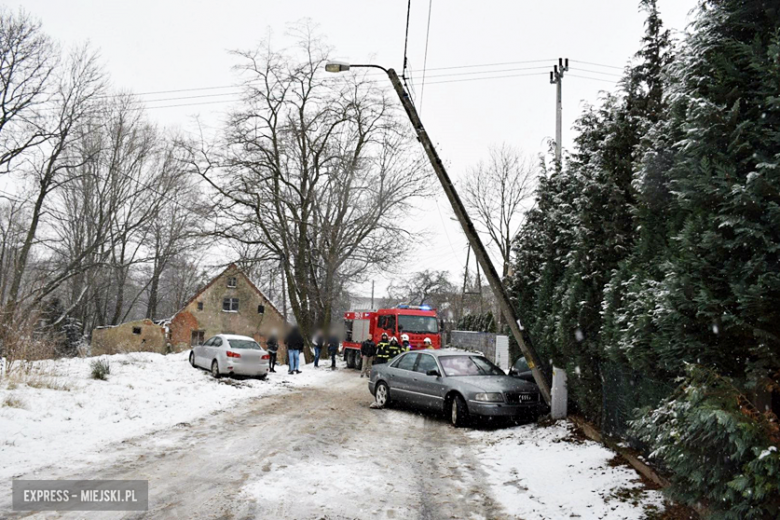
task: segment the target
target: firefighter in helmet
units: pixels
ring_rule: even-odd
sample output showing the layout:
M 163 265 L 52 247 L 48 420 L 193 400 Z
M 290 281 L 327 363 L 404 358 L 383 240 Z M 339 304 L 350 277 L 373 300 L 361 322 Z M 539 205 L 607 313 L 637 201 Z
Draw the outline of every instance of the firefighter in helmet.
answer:
M 380 364 L 387 363 L 391 357 L 389 350 L 389 344 L 388 337 L 387 333 L 383 333 L 379 342 L 376 347 L 376 358 L 373 364 Z
M 431 339 L 427 337 L 424 340 L 424 347 L 425 349 L 429 349 L 433 348 Z
M 407 351 L 411 350 L 411 346 L 409 340 L 409 336 L 405 334 L 404 333 L 401 337 L 402 344 L 401 342 L 401 344 L 403 351 Z
M 403 350 L 396 337 L 394 335 L 390 340 L 388 347 L 389 356 L 390 360 L 403 352 Z

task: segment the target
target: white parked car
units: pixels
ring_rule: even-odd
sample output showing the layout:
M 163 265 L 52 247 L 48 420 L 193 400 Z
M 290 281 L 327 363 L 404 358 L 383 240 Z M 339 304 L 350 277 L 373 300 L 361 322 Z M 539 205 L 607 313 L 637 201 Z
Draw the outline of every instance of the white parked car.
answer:
M 223 374 L 253 376 L 264 379 L 269 371 L 269 355 L 253 338 L 237 335 L 220 334 L 209 339 L 201 345 L 192 347 L 189 358 L 190 364 L 194 367 L 204 368 L 210 370 L 212 375 L 216 378 Z

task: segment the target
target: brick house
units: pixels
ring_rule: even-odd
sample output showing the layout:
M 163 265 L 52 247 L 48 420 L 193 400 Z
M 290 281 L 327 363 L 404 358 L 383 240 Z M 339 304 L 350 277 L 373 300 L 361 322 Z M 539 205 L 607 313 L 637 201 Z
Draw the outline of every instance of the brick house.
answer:
M 175 351 L 179 351 L 201 343 L 212 336 L 220 333 L 245 335 L 253 338 L 264 346 L 266 339 L 274 329 L 282 335 L 285 324 L 284 318 L 279 311 L 237 266 L 231 264 L 190 299 L 185 305 L 171 320 L 169 326 L 169 340 Z

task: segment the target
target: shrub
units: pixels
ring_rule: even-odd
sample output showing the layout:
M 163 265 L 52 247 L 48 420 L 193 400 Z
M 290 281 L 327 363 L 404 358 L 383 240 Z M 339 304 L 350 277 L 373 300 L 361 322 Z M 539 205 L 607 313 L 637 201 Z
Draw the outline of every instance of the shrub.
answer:
M 90 366 L 91 368 L 91 378 L 98 380 L 106 380 L 108 375 L 110 374 L 110 365 L 108 361 L 103 359 L 97 359 L 92 362 Z
M 686 378 L 674 394 L 661 403 L 658 408 L 632 423 L 632 432 L 653 450 L 650 456 L 660 462 L 670 472 L 672 484 L 668 492 L 672 498 L 689 505 L 701 505 L 708 511 L 708 518 L 723 520 L 738 520 L 780 518 L 780 433 L 776 416 L 770 412 L 760 413 L 753 408 L 745 396 L 733 385 L 732 381 L 700 366 L 688 365 Z
M 23 408 L 24 404 L 22 400 L 17 397 L 12 395 L 8 395 L 4 400 L 2 404 L 4 407 L 17 408 Z

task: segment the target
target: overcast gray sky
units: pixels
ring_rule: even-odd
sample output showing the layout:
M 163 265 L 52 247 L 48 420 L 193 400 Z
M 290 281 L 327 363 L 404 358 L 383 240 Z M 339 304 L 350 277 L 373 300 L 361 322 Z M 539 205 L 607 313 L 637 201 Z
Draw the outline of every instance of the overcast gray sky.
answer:
M 635 0 L 568 0 L 548 1 L 510 0 L 412 0 L 409 51 L 416 101 L 423 120 L 453 178 L 460 180 L 493 144 L 508 143 L 531 155 L 547 152 L 547 140 L 554 135 L 554 86 L 549 84 L 549 72 L 559 56 L 570 58 L 570 69 L 564 80 L 564 147 L 570 144 L 574 136 L 571 127 L 583 104 L 597 102 L 600 90 L 612 89 L 622 66 L 637 51 L 643 30 L 643 17 Z M 235 88 L 214 88 L 234 84 L 232 49 L 248 49 L 270 33 L 282 45 L 287 24 L 306 18 L 314 20 L 335 50 L 335 57 L 345 61 L 373 62 L 401 70 L 407 0 L 288 0 L 284 1 L 236 0 L 205 1 L 199 0 L 25 0 L 4 2 L 8 7 L 21 7 L 42 20 L 45 31 L 67 46 L 88 40 L 99 50 L 115 87 L 142 93 L 183 89 L 210 89 L 143 96 L 148 101 L 149 117 L 166 126 L 191 129 L 195 114 L 214 126 L 237 96 Z M 410 220 L 410 230 L 430 232 L 428 239 L 405 254 L 398 273 L 434 268 L 451 270 L 453 281 L 461 277 L 466 256 L 465 241 L 442 193 L 436 200 L 421 201 L 418 214 Z M 658 0 L 665 25 L 678 33 L 685 29 L 696 0 Z M 423 96 L 422 82 L 429 4 L 431 8 L 426 84 Z M 383 295 L 390 275 L 377 277 L 377 293 Z M 370 282 L 359 289 L 370 292 Z

